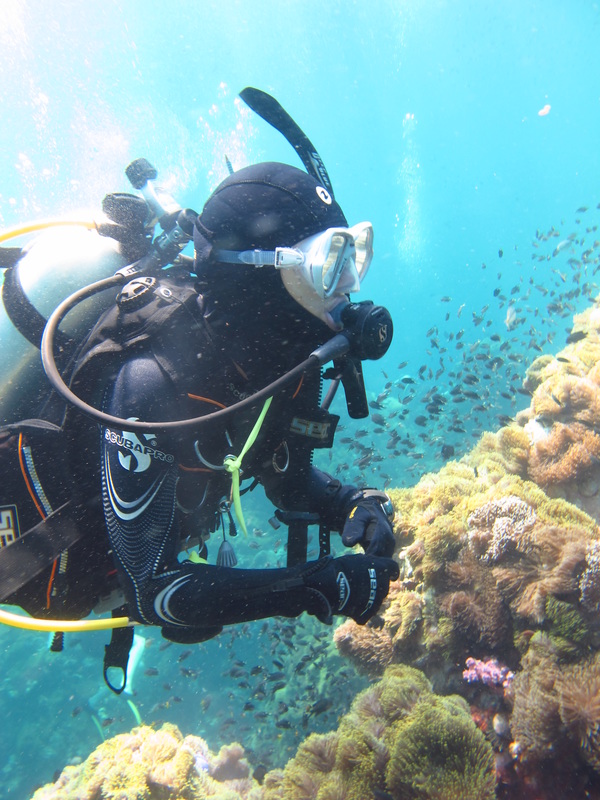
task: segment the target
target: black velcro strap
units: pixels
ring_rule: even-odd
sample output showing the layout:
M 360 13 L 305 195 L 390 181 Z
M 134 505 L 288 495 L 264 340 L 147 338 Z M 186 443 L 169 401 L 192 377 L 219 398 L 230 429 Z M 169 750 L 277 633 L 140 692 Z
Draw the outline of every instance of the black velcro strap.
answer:
M 23 253 L 21 248 L 17 247 L 0 247 L 0 267 L 5 269 L 14 267 L 21 258 Z
M 103 667 L 104 680 L 108 687 L 116 694 L 121 694 L 125 688 L 127 681 L 127 669 L 130 651 L 133 643 L 134 633 L 133 627 L 123 627 L 121 628 L 113 628 L 109 644 L 105 645 L 105 651 Z M 109 670 L 113 671 L 117 670 L 121 675 L 121 681 L 118 685 L 109 678 Z M 113 610 L 112 616 L 123 616 L 125 610 L 122 608 Z
M 21 283 L 17 268 L 10 268 L 5 271 L 4 281 L 2 289 L 2 298 L 7 315 L 18 331 L 31 343 L 36 347 L 40 347 L 43 334 L 47 321 L 43 315 L 39 313 L 26 295 Z M 63 349 L 71 343 L 70 338 L 58 330 L 56 340 L 56 345 Z
M 321 523 L 319 527 L 319 560 L 324 558 L 330 555 L 331 546 L 330 539 L 330 529 L 325 523 Z
M 60 556 L 61 552 L 70 547 L 82 537 L 82 527 L 78 525 L 74 505 L 70 500 L 61 506 L 44 520 L 40 522 L 9 545 L 0 549 L 0 602 L 4 602 L 11 595 L 27 583 Z

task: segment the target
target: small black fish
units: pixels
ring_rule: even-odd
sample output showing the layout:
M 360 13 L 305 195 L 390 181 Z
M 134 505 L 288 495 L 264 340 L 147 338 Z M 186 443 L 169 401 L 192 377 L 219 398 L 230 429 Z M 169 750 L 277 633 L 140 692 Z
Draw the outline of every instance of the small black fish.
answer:
M 587 332 L 583 331 L 573 331 L 567 336 L 566 340 L 566 344 L 575 343 L 583 339 L 587 336 Z
M 442 447 L 441 454 L 444 459 L 448 459 L 455 455 L 455 450 L 454 446 L 445 443 Z
M 267 767 L 261 764 L 256 767 L 252 774 L 254 779 L 261 785 L 263 784 L 266 775 L 268 771 Z
M 307 711 L 308 716 L 317 716 L 327 711 L 332 707 L 333 703 L 332 699 L 326 698 L 321 698 L 309 707 Z

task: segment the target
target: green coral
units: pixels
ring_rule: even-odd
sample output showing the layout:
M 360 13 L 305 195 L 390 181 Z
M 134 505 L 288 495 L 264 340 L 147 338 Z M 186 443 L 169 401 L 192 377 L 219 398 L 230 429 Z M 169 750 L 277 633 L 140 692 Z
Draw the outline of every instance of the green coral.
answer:
M 471 720 L 467 704 L 459 697 L 438 697 L 431 695 L 420 701 L 409 716 L 396 726 L 390 750 L 390 759 L 386 772 L 387 788 L 394 798 L 402 798 L 408 800 L 492 800 L 495 796 L 495 779 L 494 756 L 490 745 Z
M 282 774 L 273 771 L 265 779 L 263 800 L 302 800 L 311 797 L 321 800 L 364 800 L 373 796 L 376 791 L 390 794 L 394 799 L 435 800 L 490 800 L 494 797 L 495 775 L 492 748 L 471 720 L 467 704 L 459 697 L 439 697 L 432 692 L 430 683 L 422 672 L 410 667 L 394 665 L 386 670 L 382 679 L 356 696 L 349 712 L 342 718 L 337 732 L 324 736 L 310 736 L 300 747 L 296 756 L 288 762 Z
M 552 634 L 575 643 L 580 644 L 590 640 L 590 632 L 589 628 L 583 619 L 579 611 L 571 604 L 557 599 L 551 595 L 546 598 L 545 612 L 546 618 L 551 624 L 551 628 Z

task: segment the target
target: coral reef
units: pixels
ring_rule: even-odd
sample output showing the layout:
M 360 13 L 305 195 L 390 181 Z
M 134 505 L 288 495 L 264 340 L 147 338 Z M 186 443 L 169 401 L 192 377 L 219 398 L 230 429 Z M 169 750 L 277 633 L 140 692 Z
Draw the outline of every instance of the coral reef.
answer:
M 430 684 L 422 673 L 409 667 L 393 666 L 386 670 L 382 679 L 356 697 L 349 712 L 341 721 L 337 731 L 324 736 L 310 736 L 282 771 L 267 774 L 263 787 L 263 800 L 305 800 L 312 797 L 321 800 L 361 800 L 375 796 L 424 800 L 490 800 L 495 797 L 495 772 L 492 748 L 470 718 L 468 706 L 459 696 L 439 697 L 432 692 Z
M 536 520 L 535 512 L 530 506 L 518 497 L 511 495 L 487 502 L 471 513 L 467 520 L 469 544 L 479 558 L 488 563 L 498 561 L 501 555 L 528 531 L 532 528 Z
M 211 752 L 203 739 L 195 736 L 183 737 L 175 726 L 166 724 L 158 730 L 143 726 L 105 741 L 81 765 L 66 767 L 56 782 L 39 789 L 32 800 L 201 800 L 304 800 L 317 797 L 321 800 L 363 800 L 378 791 L 396 798 L 490 800 L 494 797 L 495 778 L 493 749 L 472 721 L 467 704 L 458 696 L 440 697 L 432 692 L 430 683 L 421 672 L 410 667 L 394 665 L 385 672 L 383 678 L 359 694 L 335 732 L 309 735 L 283 770 L 267 772 L 261 785 L 253 779 L 242 747 L 236 743 L 222 747 L 217 755 Z
M 527 475 L 552 495 L 565 497 L 600 521 L 600 436 L 597 428 L 600 409 L 600 338 L 598 324 L 600 309 L 597 299 L 595 304 L 574 318 L 574 326 L 580 337 L 555 357 L 542 356 L 530 366 L 524 386 L 533 393 L 530 407 L 517 415 L 517 422 L 529 436 L 530 446 L 527 468 Z
M 488 686 L 502 686 L 506 689 L 511 685 L 515 674 L 504 665 L 500 665 L 497 659 L 489 659 L 483 660 L 470 657 L 466 661 L 466 668 L 463 672 L 463 677 L 468 683 L 480 682 Z
M 80 765 L 66 767 L 56 782 L 40 788 L 33 796 L 33 800 L 135 800 L 194 800 L 211 797 L 219 800 L 260 800 L 259 784 L 250 777 L 250 769 L 241 746 L 236 743 L 222 748 L 218 755 L 211 753 L 205 741 L 197 736 L 183 736 L 174 725 L 166 724 L 158 730 L 143 726 L 105 741 Z
M 577 329 L 586 332 L 556 357 L 542 356 L 529 369 L 524 387 L 532 393 L 531 406 L 500 431 L 483 435 L 475 448 L 458 462 L 449 461 L 435 474 L 425 474 L 414 488 L 389 490 L 397 510 L 396 525 L 401 573 L 376 618 L 363 629 L 348 621 L 336 632 L 337 648 L 370 675 L 380 675 L 402 662 L 423 669 L 437 690 L 458 692 L 470 700 L 473 719 L 492 739 L 507 785 L 523 786 L 532 779 L 533 766 L 562 756 L 539 796 L 552 796 L 552 781 L 562 772 L 587 791 L 600 780 L 600 662 L 592 656 L 600 646 L 600 425 L 595 429 L 600 415 L 600 305 L 575 319 Z M 483 679 L 497 669 L 515 677 L 502 686 Z M 473 681 L 463 680 L 459 665 L 467 662 L 467 673 Z M 401 797 L 419 796 L 410 788 L 403 788 Z
M 551 498 L 533 482 L 502 470 L 501 460 L 493 460 L 494 470 L 487 470 L 488 459 L 481 445 L 458 464 L 448 463 L 437 475 L 426 475 L 414 489 L 390 490 L 398 509 L 401 574 L 381 609 L 379 617 L 363 628 L 347 621 L 334 635 L 340 652 L 349 656 L 369 675 L 381 674 L 387 664 L 402 662 L 422 666 L 433 679 L 441 661 L 450 658 L 461 664 L 468 655 L 508 658 L 515 667 L 531 636 L 539 629 L 566 640 L 583 655 L 599 628 L 594 616 L 600 600 L 600 550 L 598 525 L 591 517 L 561 498 Z M 487 436 L 489 453 L 503 447 L 502 437 Z M 477 460 L 484 466 L 475 470 L 470 464 Z

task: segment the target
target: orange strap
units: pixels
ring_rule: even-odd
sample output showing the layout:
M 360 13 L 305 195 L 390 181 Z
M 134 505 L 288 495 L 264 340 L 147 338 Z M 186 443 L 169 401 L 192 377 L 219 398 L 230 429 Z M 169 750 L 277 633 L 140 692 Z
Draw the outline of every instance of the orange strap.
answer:
M 295 399 L 299 392 L 303 383 L 304 378 L 304 374 L 303 374 L 300 379 L 299 383 L 291 399 Z
M 222 409 L 228 408 L 223 404 L 218 401 L 208 398 L 190 393 L 188 393 L 188 397 L 191 399 L 209 403 L 214 405 Z

